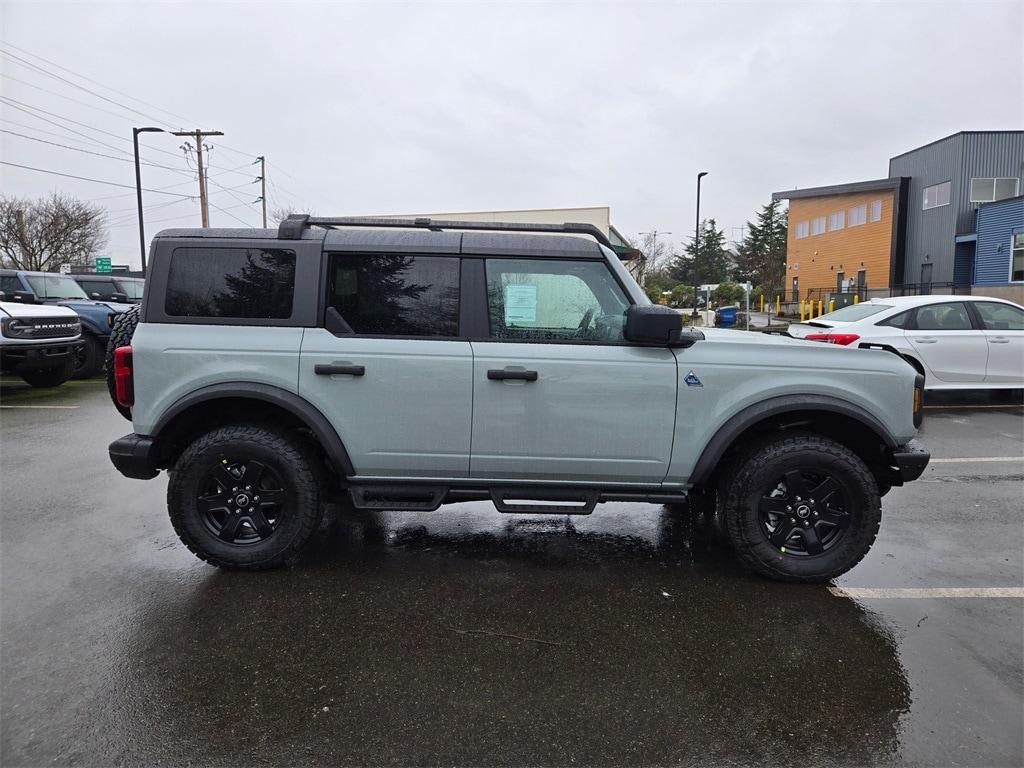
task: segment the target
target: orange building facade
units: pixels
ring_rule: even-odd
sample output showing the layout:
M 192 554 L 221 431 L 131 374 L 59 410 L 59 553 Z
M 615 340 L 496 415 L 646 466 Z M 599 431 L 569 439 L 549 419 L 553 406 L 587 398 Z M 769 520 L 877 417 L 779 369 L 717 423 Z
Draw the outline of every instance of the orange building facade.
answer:
M 896 266 L 902 258 L 901 198 L 906 186 L 901 178 L 897 178 L 775 193 L 772 198 L 789 200 L 789 226 L 787 240 L 786 301 L 798 301 L 802 299 L 825 300 L 830 294 L 855 293 L 863 299 L 892 285 Z

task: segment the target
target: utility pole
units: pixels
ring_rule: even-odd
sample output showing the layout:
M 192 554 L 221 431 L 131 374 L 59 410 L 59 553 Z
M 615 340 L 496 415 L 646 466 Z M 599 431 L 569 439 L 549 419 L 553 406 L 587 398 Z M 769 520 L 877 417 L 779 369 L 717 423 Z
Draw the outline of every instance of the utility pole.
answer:
M 201 210 L 201 225 L 204 229 L 209 227 L 209 217 L 206 175 L 203 163 L 203 139 L 208 136 L 223 136 L 221 131 L 203 131 L 197 128 L 193 131 L 173 132 L 173 135 L 181 137 L 191 137 L 195 139 L 196 143 L 197 170 L 198 174 Z
M 261 194 L 259 199 L 262 204 L 262 220 L 263 228 L 267 228 L 266 194 L 266 165 L 264 156 L 259 156 L 257 159 L 261 166 L 261 171 L 258 179 L 261 183 Z

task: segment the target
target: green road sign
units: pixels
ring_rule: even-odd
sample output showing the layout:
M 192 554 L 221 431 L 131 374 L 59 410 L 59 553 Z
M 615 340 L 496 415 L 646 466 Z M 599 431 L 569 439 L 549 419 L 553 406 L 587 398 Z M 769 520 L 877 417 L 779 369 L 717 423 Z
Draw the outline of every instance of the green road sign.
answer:
M 107 272 L 111 272 L 111 257 L 95 257 L 95 271 L 100 273 Z

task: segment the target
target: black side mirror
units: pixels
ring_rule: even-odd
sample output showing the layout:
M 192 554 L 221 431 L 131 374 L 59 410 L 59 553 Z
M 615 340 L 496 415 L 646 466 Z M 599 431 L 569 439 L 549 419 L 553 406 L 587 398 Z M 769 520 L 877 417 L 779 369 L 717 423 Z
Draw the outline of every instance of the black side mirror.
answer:
M 15 290 L 12 294 L 10 298 L 11 301 L 19 302 L 27 304 L 33 304 L 38 303 L 36 295 L 30 291 L 19 291 Z
M 699 333 L 683 333 L 683 317 L 678 311 L 661 305 L 633 305 L 627 310 L 624 335 L 627 340 L 635 343 L 660 346 L 687 347 L 703 336 Z
M 117 303 L 128 303 L 128 298 L 127 294 L 123 293 L 116 292 L 111 295 L 111 301 Z
M 101 298 L 101 294 L 97 292 L 94 292 L 90 293 L 90 298 L 94 300 L 98 300 Z

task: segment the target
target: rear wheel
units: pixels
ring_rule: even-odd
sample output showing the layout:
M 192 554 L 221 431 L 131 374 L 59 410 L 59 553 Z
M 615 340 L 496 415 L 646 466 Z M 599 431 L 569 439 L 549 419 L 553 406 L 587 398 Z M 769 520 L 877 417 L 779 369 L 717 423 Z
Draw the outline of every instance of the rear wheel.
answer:
M 107 345 L 105 357 L 106 378 L 109 395 L 114 406 L 122 416 L 130 421 L 132 418 L 130 409 L 118 403 L 116 396 L 114 374 L 114 352 L 118 347 L 130 345 L 134 332 L 139 321 L 140 305 L 135 305 L 116 317 L 112 326 L 112 331 Z
M 200 558 L 219 567 L 249 570 L 272 568 L 294 560 L 318 526 L 322 512 L 322 482 L 315 455 L 301 441 L 267 426 L 228 426 L 213 430 L 194 441 L 181 455 L 173 468 L 168 489 L 168 504 L 171 521 L 181 540 Z
M 845 446 L 815 434 L 780 435 L 755 443 L 734 460 L 729 471 L 724 473 L 720 493 L 727 532 L 741 560 L 759 574 L 782 581 L 822 582 L 838 576 L 859 563 L 874 541 L 880 525 L 880 499 L 876 480 L 865 463 Z

